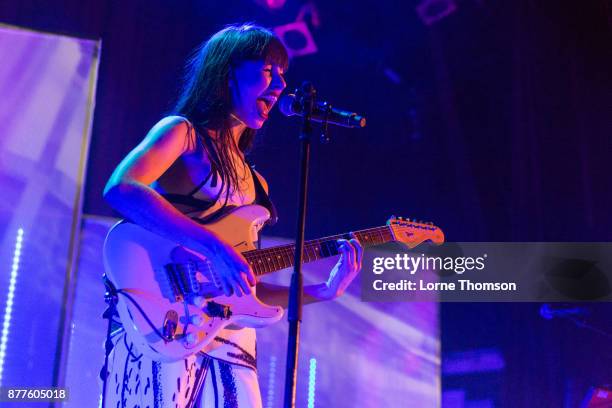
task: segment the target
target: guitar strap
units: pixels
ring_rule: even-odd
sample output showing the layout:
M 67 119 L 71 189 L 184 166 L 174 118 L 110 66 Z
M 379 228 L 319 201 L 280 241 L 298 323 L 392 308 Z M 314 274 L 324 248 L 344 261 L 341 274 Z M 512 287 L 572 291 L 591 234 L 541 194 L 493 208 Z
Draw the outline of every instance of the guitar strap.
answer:
M 266 223 L 266 225 L 271 226 L 275 224 L 278 220 L 278 216 L 277 211 L 274 205 L 269 196 L 266 192 L 257 175 L 254 170 L 254 166 L 247 162 L 253 179 L 256 193 L 256 197 L 254 203 L 262 206 L 268 209 L 270 213 L 270 219 Z

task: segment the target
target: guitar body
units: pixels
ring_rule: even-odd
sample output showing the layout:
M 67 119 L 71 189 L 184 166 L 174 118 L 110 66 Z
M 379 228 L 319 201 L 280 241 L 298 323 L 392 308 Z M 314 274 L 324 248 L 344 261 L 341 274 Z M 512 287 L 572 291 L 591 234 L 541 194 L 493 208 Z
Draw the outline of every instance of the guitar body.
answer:
M 104 243 L 104 259 L 107 278 L 112 282 L 117 291 L 117 310 L 124 328 L 130 339 L 142 353 L 158 361 L 178 361 L 200 351 L 214 355 L 213 341 L 222 329 L 256 328 L 264 327 L 280 320 L 284 312 L 281 307 L 264 305 L 255 295 L 226 297 L 217 287 L 218 272 L 204 256 L 132 223 L 120 222 L 111 228 Z M 258 250 L 254 246 L 260 229 L 271 215 L 266 208 L 254 204 L 233 209 L 207 224 L 207 228 L 220 236 L 245 256 L 257 276 L 293 266 L 295 246 L 285 245 Z M 391 217 L 384 226 L 353 232 L 364 247 L 395 241 L 412 248 L 426 241 L 438 244 L 444 243 L 444 233 L 431 223 L 425 223 L 399 217 Z M 338 235 L 305 242 L 302 261 L 306 263 L 339 254 L 337 240 L 347 235 Z
M 280 320 L 283 315 L 282 307 L 265 305 L 255 295 L 224 297 L 214 284 L 215 271 L 203 255 L 178 245 L 133 223 L 119 222 L 109 232 L 104 243 L 104 258 L 106 275 L 119 291 L 117 309 L 122 323 L 129 337 L 143 354 L 160 361 L 175 361 L 183 359 L 199 351 L 206 351 L 220 331 L 225 328 L 264 327 Z M 237 208 L 206 226 L 231 244 L 240 252 L 254 250 L 258 232 L 270 215 L 267 209 L 256 204 Z

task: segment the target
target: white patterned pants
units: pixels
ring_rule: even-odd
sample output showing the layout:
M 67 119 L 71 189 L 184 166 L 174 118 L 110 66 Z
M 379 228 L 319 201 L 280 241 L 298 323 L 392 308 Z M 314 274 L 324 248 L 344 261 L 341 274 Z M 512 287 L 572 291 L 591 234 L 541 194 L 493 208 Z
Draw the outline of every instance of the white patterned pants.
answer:
M 105 408 L 262 408 L 262 403 L 256 371 L 250 368 L 224 362 L 200 353 L 178 362 L 164 363 L 154 361 L 138 352 L 123 331 L 112 337 L 114 346 L 109 356 L 109 374 L 106 389 Z

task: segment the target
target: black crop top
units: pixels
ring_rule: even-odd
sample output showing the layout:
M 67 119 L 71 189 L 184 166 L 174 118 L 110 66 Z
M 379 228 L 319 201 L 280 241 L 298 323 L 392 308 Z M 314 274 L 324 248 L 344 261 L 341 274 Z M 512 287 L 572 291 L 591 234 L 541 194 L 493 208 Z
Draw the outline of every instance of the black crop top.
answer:
M 213 165 L 210 172 L 206 178 L 200 183 L 189 193 L 185 195 L 183 194 L 165 193 L 161 195 L 168 201 L 173 204 L 185 205 L 191 207 L 189 212 L 202 212 L 211 208 L 219 199 L 223 191 L 223 187 L 220 191 L 217 197 L 213 200 L 206 200 L 193 197 L 212 177 L 211 186 L 216 187 L 219 177 L 218 171 Z M 270 213 L 270 218 L 265 225 L 274 225 L 278 218 L 276 209 L 268 194 L 267 194 L 253 168 L 253 166 L 247 163 L 253 179 L 255 190 L 255 199 L 253 203 L 267 208 Z M 229 206 L 225 204 L 216 211 L 203 218 L 192 218 L 199 223 L 207 223 L 215 220 L 226 213 L 229 210 L 236 206 Z

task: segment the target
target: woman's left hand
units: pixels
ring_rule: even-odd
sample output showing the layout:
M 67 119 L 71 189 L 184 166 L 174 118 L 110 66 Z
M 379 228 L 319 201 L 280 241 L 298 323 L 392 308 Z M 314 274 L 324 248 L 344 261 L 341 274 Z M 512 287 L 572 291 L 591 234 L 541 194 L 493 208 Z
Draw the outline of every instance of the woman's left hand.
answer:
M 332 270 L 326 283 L 325 294 L 325 298 L 329 299 L 333 299 L 343 294 L 346 289 L 360 271 L 362 267 L 363 248 L 354 234 L 351 233 L 352 238 L 348 240 L 341 239 L 337 241 L 339 245 L 340 259 Z

